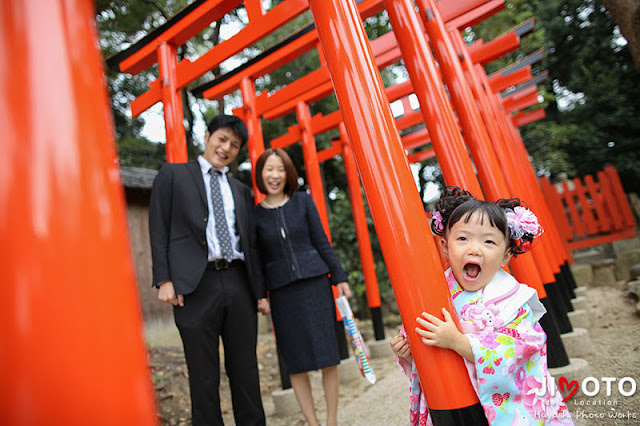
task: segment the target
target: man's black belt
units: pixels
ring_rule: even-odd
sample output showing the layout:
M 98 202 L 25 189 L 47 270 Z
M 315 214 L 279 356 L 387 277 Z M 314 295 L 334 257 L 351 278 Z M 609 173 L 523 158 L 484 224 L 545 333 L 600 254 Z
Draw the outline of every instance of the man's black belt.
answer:
M 208 262 L 207 269 L 221 270 L 225 270 L 230 268 L 241 264 L 243 260 L 235 259 L 230 262 L 223 258 L 219 258 L 212 261 Z

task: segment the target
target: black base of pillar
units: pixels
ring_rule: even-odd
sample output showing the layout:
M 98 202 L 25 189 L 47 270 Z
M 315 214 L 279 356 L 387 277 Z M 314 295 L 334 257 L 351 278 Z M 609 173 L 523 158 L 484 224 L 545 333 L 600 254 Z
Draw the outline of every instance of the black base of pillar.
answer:
M 539 320 L 540 324 L 547 336 L 547 346 L 548 368 L 557 368 L 569 365 L 570 361 L 563 344 L 553 310 L 547 297 L 540 300 L 547 310 L 547 313 Z
M 346 332 L 343 321 L 336 321 L 336 331 L 338 343 L 338 347 L 341 361 L 349 358 L 349 352 Z
M 375 339 L 377 341 L 385 339 L 385 335 L 384 326 L 382 319 L 381 307 L 373 307 L 375 308 L 370 308 L 370 312 L 374 331 Z
M 577 285 L 574 278 L 569 265 L 567 261 L 566 260 L 564 264 L 560 266 L 561 270 L 561 271 L 567 280 L 569 284 L 570 294 L 571 292 L 571 298 L 575 298 L 575 294 L 573 290 L 577 288 Z
M 446 410 L 437 410 L 429 409 L 429 410 L 434 426 L 449 426 L 453 425 L 460 426 L 477 426 L 488 425 L 488 422 L 481 404 L 479 403 L 470 406 L 456 409 Z
M 548 297 L 549 306 L 546 306 L 548 311 L 553 310 L 555 320 L 560 333 L 561 334 L 568 333 L 573 331 L 572 326 L 568 317 L 558 289 L 558 284 L 554 282 L 549 284 L 543 284 Z
M 560 273 L 554 274 L 556 281 L 558 285 L 558 292 L 561 296 L 562 301 L 566 312 L 572 312 L 574 309 L 571 303 L 571 297 L 569 293 L 569 285 L 561 271 Z
M 286 365 L 283 360 L 278 342 L 276 340 L 276 346 L 280 376 L 282 388 L 283 390 L 290 389 L 292 386 L 290 381 L 290 377 Z

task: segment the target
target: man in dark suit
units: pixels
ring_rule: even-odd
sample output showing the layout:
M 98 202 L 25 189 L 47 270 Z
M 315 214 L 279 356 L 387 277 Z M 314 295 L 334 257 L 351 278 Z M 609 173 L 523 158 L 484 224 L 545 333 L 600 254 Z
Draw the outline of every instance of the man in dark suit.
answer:
M 182 339 L 188 369 L 192 406 L 193 425 L 223 425 L 219 394 L 219 338 L 222 337 L 226 370 L 230 383 L 235 420 L 237 425 L 265 425 L 265 419 L 261 399 L 256 353 L 257 335 L 257 310 L 265 314 L 269 311 L 256 242 L 251 191 L 247 186 L 225 173 L 225 169 L 235 158 L 249 136 L 245 124 L 236 116 L 218 115 L 209 122 L 205 137 L 205 151 L 196 162 L 163 165 L 154 182 L 151 196 L 149 220 L 153 267 L 153 285 L 159 288 L 158 295 L 160 300 L 174 305 L 174 318 Z

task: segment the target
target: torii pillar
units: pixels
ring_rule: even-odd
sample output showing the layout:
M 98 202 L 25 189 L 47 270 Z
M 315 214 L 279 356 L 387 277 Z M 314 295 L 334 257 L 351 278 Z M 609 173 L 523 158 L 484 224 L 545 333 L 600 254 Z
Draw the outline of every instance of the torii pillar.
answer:
M 311 194 L 317 209 L 327 237 L 331 243 L 331 236 L 322 180 L 319 164 L 316 145 L 310 122 L 311 119 L 309 107 L 305 102 L 299 102 L 296 106 L 297 119 L 299 123 L 302 143 L 302 148 L 306 175 Z M 337 310 L 337 323 L 336 328 L 339 346 L 339 350 L 341 359 L 345 359 L 349 357 L 346 336 L 343 322 L 339 312 Z M 338 295 L 338 291 L 336 287 L 332 285 L 334 300 Z
M 509 127 L 510 121 L 503 110 L 497 95 L 493 93 L 486 93 L 493 116 L 502 136 L 495 141 L 502 153 L 501 158 L 505 158 L 503 165 L 511 170 L 506 174 L 513 177 L 510 181 L 517 189 L 517 194 L 523 194 L 523 198 L 534 208 L 543 226 L 550 235 L 546 238 L 541 238 L 538 244 L 540 250 L 533 250 L 532 253 L 543 279 L 544 287 L 549 296 L 552 307 L 555 311 L 557 324 L 561 333 L 572 332 L 572 326 L 566 314 L 564 302 L 560 293 L 556 273 L 560 270 L 554 259 L 558 252 L 565 249 L 557 246 L 553 238 L 555 228 L 552 220 L 547 213 L 547 207 L 544 199 L 538 197 L 535 190 L 538 185 L 537 179 L 532 180 L 526 174 L 526 168 L 532 168 L 528 158 L 520 158 L 515 152 L 513 136 Z M 489 87 L 485 72 L 480 65 L 475 65 L 476 73 L 483 83 L 485 90 Z
M 375 338 L 377 340 L 383 340 L 385 336 L 384 326 L 382 318 L 380 293 L 376 274 L 374 261 L 366 218 L 364 203 L 362 199 L 360 182 L 358 176 L 357 166 L 353 152 L 349 143 L 348 136 L 343 122 L 339 126 L 339 132 L 342 146 L 344 165 L 352 208 L 353 219 L 357 237 L 362 268 L 366 289 L 366 296 L 371 315 Z
M 410 325 L 425 310 L 440 316 L 442 306 L 453 312 L 454 307 L 451 301 L 435 244 L 404 151 L 377 67 L 355 4 L 353 0 L 311 0 L 310 5 L 320 40 L 367 197 L 403 321 L 408 325 L 408 336 L 434 424 L 438 425 L 461 424 L 478 425 L 487 424 L 483 410 L 472 387 L 462 359 L 454 352 L 424 345 Z
M 450 31 L 452 41 L 459 54 L 463 57 L 462 64 L 465 75 L 474 95 L 474 99 L 478 102 L 482 118 L 490 137 L 491 142 L 496 153 L 499 157 L 506 158 L 502 146 L 502 135 L 496 124 L 496 120 L 492 113 L 493 109 L 483 84 L 478 76 L 459 30 Z M 549 314 L 544 316 L 540 321 L 548 336 L 549 360 L 549 366 L 564 366 L 569 364 L 569 359 L 561 339 L 556 317 L 551 309 L 547 309 Z M 507 182 L 512 193 L 521 194 L 520 188 L 516 186 L 513 178 Z M 544 293 L 537 288 L 541 300 L 548 308 L 550 302 Z M 503 168 L 504 176 L 513 176 L 514 172 L 507 168 Z M 544 285 L 543 271 L 539 271 Z M 501 162 L 501 167 L 507 167 L 506 162 Z
M 164 112 L 166 139 L 166 148 L 167 161 L 173 163 L 184 163 L 188 161 L 186 141 L 183 119 L 184 119 L 181 91 L 177 86 L 177 75 L 176 71 L 177 61 L 177 50 L 176 46 L 167 42 L 163 42 L 157 48 L 159 75 L 161 83 L 161 95 L 164 108 Z
M 260 117 L 257 112 L 255 86 L 255 82 L 248 77 L 244 77 L 240 83 L 243 102 L 243 106 L 242 110 L 244 115 L 243 119 L 246 123 L 249 135 L 249 139 L 247 143 L 247 147 L 250 163 L 251 165 L 255 165 L 258 158 L 264 151 L 264 141 Z M 255 173 L 252 173 L 252 185 L 254 193 L 254 199 L 256 204 L 262 201 L 265 196 L 257 189 Z
M 84 424 L 130 424 L 148 426 L 157 424 L 156 408 L 142 329 L 142 320 L 126 220 L 126 207 L 116 153 L 113 126 L 94 22 L 95 12 L 92 2 L 74 0 L 35 2 L 3 0 L 0 4 L 0 110 L 3 137 L 2 174 L 0 181 L 0 239 L 4 247 L 0 262 L 3 273 L 2 289 L 6 302 L 0 313 L 0 365 L 2 370 L 0 392 L 0 425 Z
M 501 170 L 497 156 L 491 145 L 489 136 L 468 83 L 465 78 L 460 59 L 456 53 L 453 43 L 442 19 L 435 0 L 419 0 L 417 4 L 434 52 L 440 66 L 443 78 L 450 89 L 449 93 L 462 126 L 466 141 L 478 171 L 478 176 L 488 197 L 493 200 L 501 198 L 507 198 L 511 196 L 506 180 Z M 546 296 L 541 279 L 531 255 L 511 259 L 510 264 L 515 276 L 519 281 L 527 283 L 537 289 L 541 298 Z

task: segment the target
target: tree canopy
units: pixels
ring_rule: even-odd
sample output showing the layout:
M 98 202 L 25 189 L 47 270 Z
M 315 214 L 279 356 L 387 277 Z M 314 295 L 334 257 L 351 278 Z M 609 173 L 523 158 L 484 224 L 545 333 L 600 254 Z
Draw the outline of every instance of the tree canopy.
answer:
M 635 117 L 640 116 L 640 76 L 634 67 L 628 46 L 607 9 L 596 0 L 538 0 L 532 1 L 512 0 L 506 2 L 506 10 L 473 28 L 473 37 L 489 40 L 532 16 L 536 19 L 536 31 L 523 39 L 522 49 L 506 58 L 491 63 L 487 68 L 492 72 L 540 48 L 545 48 L 545 59 L 535 67 L 534 73 L 547 70 L 550 77 L 540 93 L 545 97 L 546 119 L 521 128 L 521 133 L 538 173 L 554 177 L 564 172 L 574 177 L 597 173 L 608 163 L 618 168 L 626 192 L 638 192 L 640 188 L 639 156 L 637 145 L 640 135 L 640 122 Z

